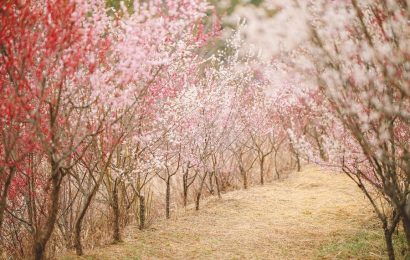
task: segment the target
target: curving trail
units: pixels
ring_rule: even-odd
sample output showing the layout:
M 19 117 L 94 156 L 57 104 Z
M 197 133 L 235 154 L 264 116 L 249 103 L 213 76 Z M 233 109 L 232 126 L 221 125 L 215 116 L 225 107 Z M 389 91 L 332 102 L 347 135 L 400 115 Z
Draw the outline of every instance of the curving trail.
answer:
M 212 197 L 202 204 L 202 209 L 198 212 L 188 209 L 175 213 L 173 219 L 160 221 L 146 231 L 141 232 L 134 228 L 129 228 L 127 237 L 123 243 L 89 251 L 83 259 L 302 259 L 335 258 L 342 252 L 334 252 L 327 255 L 320 250 L 326 245 L 343 241 L 363 230 L 375 216 L 364 197 L 348 178 L 341 174 L 323 172 L 313 167 L 307 167 L 303 172 L 292 174 L 285 180 L 263 186 L 252 187 L 247 191 L 236 191 L 224 194 L 222 201 Z M 369 252 L 367 258 L 379 259 L 380 255 Z

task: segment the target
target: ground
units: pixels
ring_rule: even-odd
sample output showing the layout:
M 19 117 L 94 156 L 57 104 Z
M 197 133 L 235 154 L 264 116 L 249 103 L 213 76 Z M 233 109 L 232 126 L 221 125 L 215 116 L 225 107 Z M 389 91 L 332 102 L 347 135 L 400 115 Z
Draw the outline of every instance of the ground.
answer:
M 223 199 L 209 198 L 203 203 L 201 210 L 197 212 L 190 208 L 175 212 L 171 220 L 161 220 L 143 232 L 131 227 L 127 229 L 125 238 L 123 243 L 87 251 L 83 259 L 347 259 L 351 258 L 370 259 L 385 259 L 385 254 L 383 240 L 377 220 L 371 208 L 358 188 L 343 174 L 325 172 L 313 167 L 307 167 L 304 171 L 292 174 L 286 179 L 262 186 L 256 186 L 249 189 L 231 192 L 223 195 Z M 73 255 L 65 259 L 77 259 Z

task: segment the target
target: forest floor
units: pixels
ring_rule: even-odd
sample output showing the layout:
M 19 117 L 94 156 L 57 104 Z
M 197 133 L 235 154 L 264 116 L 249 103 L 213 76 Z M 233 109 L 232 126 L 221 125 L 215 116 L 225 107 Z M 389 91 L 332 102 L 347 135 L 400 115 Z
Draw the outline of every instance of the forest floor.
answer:
M 70 255 L 64 259 L 351 259 L 384 259 L 386 255 L 380 226 L 371 208 L 361 192 L 345 175 L 325 172 L 313 167 L 307 167 L 304 171 L 292 174 L 286 179 L 262 186 L 256 186 L 246 190 L 233 191 L 223 195 L 223 199 L 211 198 L 204 201 L 200 211 L 196 212 L 191 207 L 174 212 L 172 219 L 158 221 L 144 232 L 132 227 L 127 228 L 126 236 L 123 243 L 87 251 L 86 256 L 79 258 Z M 396 238 L 400 245 L 402 239 Z

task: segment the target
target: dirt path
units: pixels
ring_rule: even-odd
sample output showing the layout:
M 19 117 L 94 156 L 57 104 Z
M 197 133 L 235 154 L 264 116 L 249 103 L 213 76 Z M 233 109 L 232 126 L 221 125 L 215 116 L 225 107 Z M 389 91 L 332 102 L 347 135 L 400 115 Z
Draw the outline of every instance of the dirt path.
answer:
M 198 213 L 190 209 L 179 212 L 170 220 L 160 221 L 148 230 L 141 232 L 136 229 L 130 228 L 124 243 L 88 252 L 87 259 L 221 259 L 303 259 L 332 258 L 338 255 L 319 255 L 319 251 L 322 246 L 336 241 L 341 241 L 345 238 L 357 233 L 373 215 L 366 201 L 358 189 L 343 175 L 322 172 L 316 168 L 310 167 L 300 173 L 293 174 L 286 180 L 261 187 L 254 187 L 246 191 L 236 191 L 224 195 L 222 201 L 211 197 Z

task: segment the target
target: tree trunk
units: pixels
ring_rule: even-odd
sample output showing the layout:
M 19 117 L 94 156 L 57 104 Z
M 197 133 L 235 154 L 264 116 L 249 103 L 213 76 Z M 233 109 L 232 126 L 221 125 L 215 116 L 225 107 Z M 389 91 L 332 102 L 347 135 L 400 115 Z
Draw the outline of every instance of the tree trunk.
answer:
M 52 172 L 50 201 L 47 212 L 48 216 L 45 225 L 37 230 L 34 235 L 34 243 L 33 248 L 34 258 L 37 260 L 45 259 L 45 255 L 44 255 L 47 243 L 54 229 L 55 224 L 57 217 L 59 206 L 59 195 L 61 187 L 61 183 L 63 175 L 61 170 L 53 160 L 51 163 Z
M 185 208 L 187 205 L 188 189 L 188 177 L 185 173 L 183 176 L 183 204 Z
M 299 153 L 296 152 L 295 156 L 296 155 L 297 170 L 297 172 L 300 172 L 301 170 L 301 164 L 300 160 Z
M 215 173 L 214 176 L 216 185 L 218 198 L 220 199 L 222 198 L 220 189 L 220 185 L 218 176 L 216 175 L 219 175 Z
M 74 245 L 75 251 L 76 249 L 76 254 L 80 256 L 83 255 L 83 249 L 82 245 L 81 238 L 82 223 L 87 211 L 88 211 L 90 205 L 92 200 L 97 192 L 102 181 L 104 174 L 101 174 L 99 178 L 93 188 L 91 192 L 86 198 L 84 205 L 76 221 L 75 226 Z
M 260 161 L 260 184 L 263 185 L 264 185 L 264 164 L 265 158 L 262 154 L 262 157 Z
M 83 249 L 81 241 L 81 227 L 82 221 L 77 221 L 75 225 L 74 245 L 74 246 L 77 255 L 82 256 L 83 254 Z
M 243 188 L 246 189 L 248 188 L 248 180 L 246 171 L 243 169 L 241 169 L 241 173 L 243 178 Z
M 170 217 L 170 177 L 168 177 L 166 183 L 166 218 L 169 219 Z
M 275 171 L 277 178 L 280 179 L 280 176 L 277 163 L 277 156 L 278 150 L 275 150 L 274 153 L 274 157 Z M 299 172 L 300 170 L 300 166 L 297 167 L 299 167 L 298 170 Z
M 297 166 L 297 171 L 300 172 L 301 170 L 301 164 L 299 154 L 295 148 L 294 147 L 292 143 L 290 143 L 290 146 L 291 150 L 295 157 Z
M 87 210 L 90 204 L 91 200 L 91 196 L 88 196 L 85 203 L 87 204 L 85 205 L 80 213 L 80 214 L 76 221 L 75 226 L 74 243 L 74 247 L 76 251 L 76 254 L 80 256 L 83 255 L 83 249 L 81 239 L 82 222 L 85 216 Z
M 142 230 L 145 228 L 145 211 L 146 213 L 145 204 L 145 197 L 142 195 L 140 195 L 139 198 L 139 229 Z
M 12 179 L 13 179 L 15 172 L 15 168 L 13 167 L 10 168 L 10 172 L 8 175 L 4 184 L 0 200 L 0 236 L 1 234 L 3 221 L 4 219 L 4 212 L 6 208 L 8 192 L 10 188 Z M 3 169 L 0 173 L 0 174 L 4 174 L 4 173 Z
M 214 195 L 213 178 L 212 179 L 214 172 L 211 172 L 208 176 L 210 188 L 209 191 L 211 195 Z
M 406 259 L 409 258 L 410 258 L 410 194 L 407 194 L 405 200 L 404 206 L 400 210 L 402 217 L 403 228 L 406 236 L 407 244 L 406 255 Z
M 394 260 L 395 258 L 394 248 L 393 246 L 392 235 L 394 230 L 390 230 L 386 227 L 384 227 L 384 233 L 386 245 L 387 250 L 388 254 L 389 260 Z
M 46 243 L 39 239 L 34 239 L 36 240 L 34 244 L 34 259 L 39 260 L 45 259 L 44 254 Z
M 195 209 L 198 211 L 200 207 L 200 202 L 203 186 L 204 185 L 207 174 L 207 172 L 206 172 L 203 178 L 202 178 L 199 190 L 197 193 L 196 198 L 196 205 Z
M 319 152 L 320 156 L 323 161 L 328 161 L 326 153 L 324 148 L 323 147 L 322 142 L 320 140 L 320 134 L 318 134 L 316 128 L 313 128 L 315 137 L 314 136 L 317 146 L 318 144 Z
M 113 242 L 116 243 L 121 241 L 120 222 L 120 216 L 119 199 L 118 192 L 117 183 L 116 180 L 114 184 L 113 195 L 112 203 L 113 215 L 114 218 L 113 223 Z
M 200 208 L 200 204 L 201 192 L 200 190 L 197 194 L 196 199 L 196 204 L 194 205 L 196 205 L 195 209 L 198 211 Z
M 408 216 L 407 216 L 405 212 L 402 217 L 402 220 L 404 232 L 406 236 L 407 244 L 407 250 L 406 255 L 410 256 L 410 220 Z

